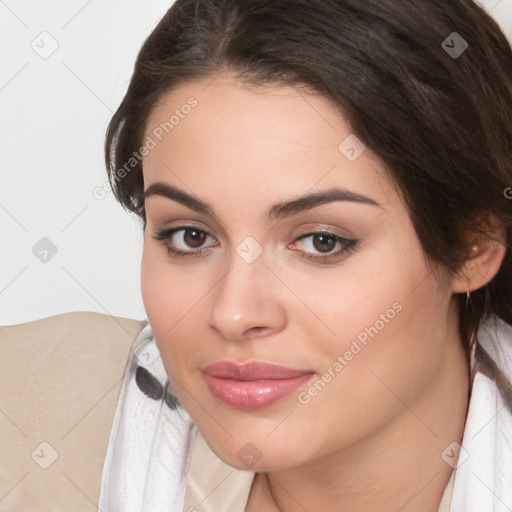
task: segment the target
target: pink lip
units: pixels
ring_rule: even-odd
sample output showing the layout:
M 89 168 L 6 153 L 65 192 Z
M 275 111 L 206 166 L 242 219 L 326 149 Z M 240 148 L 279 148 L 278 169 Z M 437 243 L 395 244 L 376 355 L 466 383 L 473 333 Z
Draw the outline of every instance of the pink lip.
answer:
M 242 365 L 229 361 L 221 361 L 206 366 L 202 369 L 207 384 L 213 395 L 225 404 L 238 408 L 247 409 L 253 409 L 268 406 L 292 392 L 312 378 L 316 374 L 308 370 L 297 370 L 282 366 L 265 363 L 253 362 Z

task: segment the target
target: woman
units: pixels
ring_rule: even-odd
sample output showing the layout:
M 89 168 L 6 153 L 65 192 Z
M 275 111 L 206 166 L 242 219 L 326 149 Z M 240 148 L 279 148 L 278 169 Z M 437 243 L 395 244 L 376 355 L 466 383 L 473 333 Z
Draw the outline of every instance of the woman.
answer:
M 119 202 L 142 219 L 144 235 L 141 283 L 149 323 L 136 341 L 123 385 L 104 468 L 100 510 L 388 511 L 499 511 L 512 508 L 512 396 L 511 389 L 512 205 L 508 191 L 512 183 L 512 51 L 496 23 L 471 0 L 393 0 L 389 2 L 344 0 L 177 0 L 142 46 L 126 96 L 110 124 L 105 145 L 109 177 Z

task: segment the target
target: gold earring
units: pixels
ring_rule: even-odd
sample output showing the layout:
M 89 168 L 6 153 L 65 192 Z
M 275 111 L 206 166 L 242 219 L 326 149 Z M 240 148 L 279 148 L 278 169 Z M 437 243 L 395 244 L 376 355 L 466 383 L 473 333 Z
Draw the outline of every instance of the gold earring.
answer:
M 469 345 L 470 359 L 470 368 L 471 378 L 473 379 L 474 376 L 477 370 L 476 365 L 476 354 L 477 340 L 475 335 L 472 331 Z
M 476 369 L 476 365 L 475 367 L 476 361 L 475 356 L 476 352 L 477 340 L 474 331 L 471 331 L 471 337 L 469 343 L 470 365 L 471 375 L 473 379 Z M 469 287 L 468 285 L 466 295 L 466 313 L 468 309 L 468 304 L 471 304 L 470 292 L 469 291 Z

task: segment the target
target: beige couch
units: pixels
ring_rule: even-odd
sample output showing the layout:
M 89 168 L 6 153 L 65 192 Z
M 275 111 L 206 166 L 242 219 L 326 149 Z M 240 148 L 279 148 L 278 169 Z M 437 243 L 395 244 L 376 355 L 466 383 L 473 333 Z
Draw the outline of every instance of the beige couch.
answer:
M 103 464 L 121 382 L 131 346 L 146 322 L 89 312 L 67 313 L 22 324 L 0 328 L 0 511 L 19 512 L 59 511 L 72 512 L 96 512 Z

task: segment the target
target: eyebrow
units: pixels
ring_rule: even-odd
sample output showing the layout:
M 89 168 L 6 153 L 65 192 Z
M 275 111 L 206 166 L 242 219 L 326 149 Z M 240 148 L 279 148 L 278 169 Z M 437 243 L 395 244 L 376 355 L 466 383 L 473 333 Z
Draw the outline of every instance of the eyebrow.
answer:
M 382 206 L 372 199 L 363 195 L 341 188 L 333 187 L 322 191 L 302 196 L 295 199 L 280 202 L 274 205 L 267 211 L 266 216 L 270 221 L 288 217 L 324 204 L 340 201 L 350 202 L 379 207 Z M 161 182 L 155 182 L 148 187 L 143 193 L 144 199 L 154 196 L 161 196 L 178 202 L 199 213 L 216 216 L 214 209 L 210 204 L 199 199 L 171 185 Z

